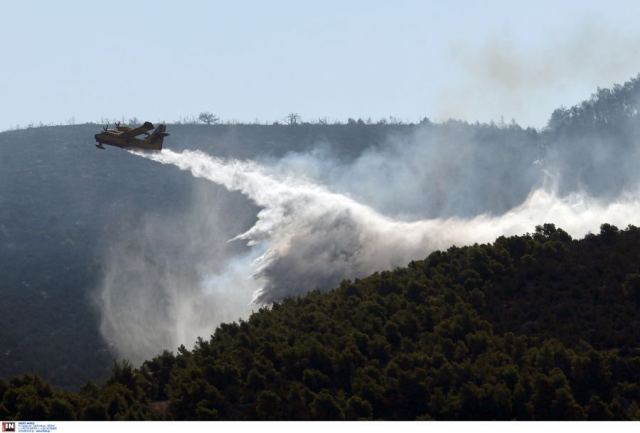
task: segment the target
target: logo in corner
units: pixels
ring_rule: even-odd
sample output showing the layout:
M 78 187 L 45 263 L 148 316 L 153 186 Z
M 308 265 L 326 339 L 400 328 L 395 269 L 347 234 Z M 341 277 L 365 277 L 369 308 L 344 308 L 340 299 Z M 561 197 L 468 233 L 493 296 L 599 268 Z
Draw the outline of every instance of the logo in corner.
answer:
M 2 421 L 2 432 L 15 432 L 15 422 L 11 421 Z

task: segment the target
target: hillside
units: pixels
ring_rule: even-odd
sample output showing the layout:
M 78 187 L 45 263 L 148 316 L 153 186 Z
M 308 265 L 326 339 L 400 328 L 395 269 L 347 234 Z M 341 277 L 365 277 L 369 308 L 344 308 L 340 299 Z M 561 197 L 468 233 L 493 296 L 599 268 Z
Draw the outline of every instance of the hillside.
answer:
M 170 227 L 176 238 L 189 230 L 188 224 L 200 223 L 193 215 L 209 215 L 214 202 L 222 223 L 216 225 L 220 242 L 201 245 L 193 255 L 223 247 L 237 254 L 246 252 L 246 246 L 225 242 L 251 227 L 259 209 L 242 195 L 118 150 L 97 151 L 91 137 L 102 125 L 81 125 L 33 128 L 0 132 L 0 309 L 8 312 L 9 325 L 0 329 L 3 350 L 0 354 L 0 379 L 24 373 L 36 373 L 57 386 L 74 390 L 88 380 L 105 381 L 117 352 L 100 331 L 100 312 L 96 304 L 96 289 L 105 273 L 105 262 L 114 246 L 144 231 L 150 221 Z M 359 120 L 344 124 L 250 125 L 170 125 L 166 146 L 172 150 L 199 149 L 211 155 L 277 164 L 310 159 L 319 166 L 314 181 L 331 189 L 352 196 L 383 214 L 412 220 L 430 218 L 471 218 L 481 215 L 500 215 L 521 204 L 538 187 L 549 182 L 561 194 L 584 192 L 601 201 L 613 200 L 638 186 L 638 148 L 634 143 L 640 126 L 638 77 L 621 86 L 599 90 L 592 98 L 568 109 L 557 109 L 544 131 L 526 129 L 514 124 L 483 124 L 452 121 L 437 124 L 426 120 L 419 124 L 366 124 Z M 624 324 L 607 310 L 600 313 L 612 319 L 604 327 L 592 330 L 594 346 Z M 495 297 L 493 316 L 503 315 L 520 314 L 524 305 Z M 174 257 L 185 257 L 183 246 L 170 236 L 158 243 L 174 251 Z M 563 298 L 553 305 L 571 314 L 582 299 Z M 523 324 L 528 332 L 536 332 L 542 320 L 532 314 Z M 161 344 L 152 353 L 175 349 L 175 345 Z M 582 326 L 565 332 L 583 332 Z M 341 184 L 335 179 L 346 172 Z M 200 231 L 210 227 L 201 223 Z
M 242 196 L 185 175 L 174 169 L 168 170 L 117 149 L 97 150 L 93 145 L 93 135 L 101 125 L 82 125 L 34 128 L 0 133 L 0 310 L 9 311 L 12 325 L 0 329 L 3 350 L 0 354 L 0 379 L 27 372 L 39 374 L 58 385 L 76 388 L 89 379 L 100 380 L 107 376 L 114 355 L 99 333 L 94 290 L 104 272 L 104 260 L 112 245 L 154 218 L 172 218 L 179 222 L 180 216 L 195 206 L 213 203 L 223 208 L 225 215 L 237 215 L 221 228 L 227 240 L 248 228 L 258 209 Z M 350 161 L 370 149 L 389 147 L 398 140 L 408 140 L 421 128 L 416 125 L 369 125 L 352 123 L 347 125 L 170 125 L 171 135 L 165 143 L 171 149 L 200 149 L 215 155 L 236 158 L 277 158 L 291 152 L 311 152 L 319 148 L 344 161 Z M 503 146 L 508 137 L 523 135 L 523 130 L 511 131 L 490 126 L 452 125 L 448 127 L 428 126 L 436 131 L 465 137 L 470 134 L 487 143 L 499 136 L 503 138 L 491 146 Z M 490 196 L 491 184 L 477 184 L 478 196 Z M 524 197 L 528 188 L 525 184 L 518 194 Z M 492 206 L 493 202 L 483 202 L 482 207 Z
M 27 376 L 0 383 L 0 417 L 22 419 L 449 419 L 640 419 L 640 320 L 637 313 L 640 302 L 640 229 L 633 227 L 622 230 L 603 224 L 600 234 L 573 241 L 565 232 L 547 223 L 530 235 L 497 239 L 493 245 L 477 245 L 435 253 L 404 268 L 378 273 L 360 280 L 343 282 L 339 287 L 326 293 L 312 292 L 300 298 L 289 299 L 253 314 L 247 321 L 221 325 L 210 339 L 200 339 L 192 351 L 181 347 L 176 355 L 166 352 L 136 369 L 125 363 L 115 365 L 111 376 L 104 386 L 86 384 L 78 394 L 55 390 L 39 379 Z
M 228 239 L 242 231 L 257 211 L 245 198 L 214 186 L 206 185 L 175 170 L 167 170 L 116 149 L 100 151 L 93 146 L 93 134 L 102 126 L 90 124 L 82 125 L 33 128 L 0 133 L 0 309 L 11 312 L 7 317 L 11 324 L 0 329 L 3 350 L 0 354 L 0 379 L 27 372 L 37 373 L 59 385 L 76 388 L 89 379 L 104 379 L 108 374 L 113 355 L 99 332 L 94 290 L 102 275 L 104 255 L 114 241 L 128 237 L 132 227 L 140 226 L 153 216 L 180 215 L 196 201 L 215 200 L 231 212 L 248 215 L 237 218 L 227 229 Z M 321 127 L 292 129 L 284 126 L 235 126 L 173 125 L 168 145 L 175 149 L 186 146 L 238 158 L 261 155 L 277 155 L 289 150 L 306 150 L 327 137 L 345 153 L 361 152 L 364 141 L 373 143 L 394 128 L 374 125 L 363 132 L 351 127 Z M 354 134 L 361 138 L 350 145 Z

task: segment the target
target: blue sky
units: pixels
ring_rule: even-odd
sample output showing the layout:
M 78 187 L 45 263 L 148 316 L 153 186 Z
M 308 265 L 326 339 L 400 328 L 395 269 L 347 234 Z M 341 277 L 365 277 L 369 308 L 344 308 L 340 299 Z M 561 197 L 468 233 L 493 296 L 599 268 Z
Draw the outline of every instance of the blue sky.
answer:
M 251 1 L 139 1 L 135 2 L 31 1 L 3 0 L 0 5 L 0 130 L 31 123 L 57 123 L 97 121 L 103 118 L 130 118 L 172 121 L 210 111 L 227 120 L 272 122 L 296 111 L 306 120 L 395 117 L 412 122 L 426 116 L 439 121 L 449 117 L 484 121 L 514 118 L 523 125 L 543 126 L 553 108 L 583 100 L 595 90 L 637 75 L 640 71 L 640 2 L 539 1 L 533 2 L 481 1 Z

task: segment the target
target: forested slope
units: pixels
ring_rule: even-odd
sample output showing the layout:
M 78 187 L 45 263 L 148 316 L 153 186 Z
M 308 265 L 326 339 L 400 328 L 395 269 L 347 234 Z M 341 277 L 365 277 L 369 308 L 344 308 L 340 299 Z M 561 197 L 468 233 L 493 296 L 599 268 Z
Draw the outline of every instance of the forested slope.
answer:
M 102 125 L 88 124 L 37 128 L 0 132 L 0 298 L 0 310 L 11 312 L 6 316 L 12 325 L 0 328 L 3 350 L 0 354 L 0 379 L 27 372 L 34 372 L 61 386 L 76 389 L 88 379 L 105 379 L 113 354 L 99 332 L 99 317 L 95 304 L 95 290 L 104 272 L 104 262 L 110 248 L 120 239 L 129 238 L 133 230 L 144 226 L 149 219 L 186 214 L 195 204 L 214 203 L 234 218 L 235 223 L 228 228 L 227 240 L 249 228 L 244 221 L 254 217 L 258 210 L 243 196 L 137 157 L 114 147 L 101 152 L 93 146 L 93 135 Z M 510 159 L 520 158 L 520 165 L 510 166 L 506 173 L 513 178 L 529 161 L 521 157 L 537 135 L 534 131 L 485 125 L 452 124 L 447 126 L 369 124 L 353 122 L 348 124 L 252 125 L 170 125 L 166 146 L 172 150 L 199 149 L 216 156 L 244 159 L 279 158 L 290 152 L 311 153 L 319 149 L 346 163 L 370 149 L 385 148 L 395 143 L 409 141 L 422 127 L 431 134 L 463 140 L 471 137 L 479 142 L 474 152 L 510 147 Z M 493 179 L 485 182 L 474 182 L 476 197 L 493 197 Z M 502 206 L 509 206 L 527 196 L 528 185 L 524 179 L 514 198 Z M 478 200 L 483 211 L 496 204 L 490 201 Z M 497 172 L 501 161 L 483 162 Z M 176 347 L 158 347 L 158 352 Z M 472 167 L 467 167 L 469 174 L 474 174 Z
M 492 245 L 477 245 L 433 253 L 424 260 L 412 262 L 405 268 L 375 274 L 361 280 L 347 281 L 328 293 L 315 292 L 259 310 L 246 321 L 221 325 L 210 339 L 200 340 L 193 351 L 181 347 L 176 355 L 167 352 L 136 369 L 125 363 L 115 365 L 110 379 L 103 387 L 88 383 L 79 393 L 59 392 L 33 376 L 18 378 L 0 384 L 0 418 L 30 419 L 535 419 L 640 419 L 640 252 L 640 229 L 631 226 L 624 230 L 603 224 L 600 234 L 573 241 L 565 232 L 549 224 L 538 227 L 534 234 L 497 239 Z
M 243 196 L 112 148 L 103 152 L 93 148 L 93 135 L 102 125 L 88 124 L 0 132 L 0 307 L 9 325 L 0 328 L 0 379 L 27 372 L 36 373 L 59 386 L 76 389 L 88 379 L 105 380 L 115 353 L 99 331 L 100 315 L 95 303 L 96 289 L 104 273 L 106 252 L 119 240 L 131 237 L 132 229 L 143 227 L 146 221 L 174 215 L 178 217 L 212 201 L 232 217 L 227 240 L 245 231 L 259 209 Z M 341 184 L 331 184 L 336 174 L 353 172 L 354 167 L 371 182 L 368 195 L 358 196 L 362 191 L 345 191 L 384 214 L 398 210 L 401 218 L 469 218 L 481 215 L 500 215 L 523 203 L 532 191 L 544 185 L 562 197 L 581 193 L 607 204 L 637 190 L 640 180 L 637 169 L 640 153 L 636 138 L 640 130 L 640 76 L 609 89 L 599 89 L 591 98 L 572 107 L 555 110 L 547 127 L 539 131 L 514 124 L 484 124 L 453 121 L 434 123 L 425 120 L 418 124 L 367 123 L 354 119 L 345 124 L 305 123 L 286 125 L 225 124 L 213 125 L 174 124 L 165 143 L 170 150 L 199 149 L 216 156 L 278 163 L 292 155 L 312 155 L 322 167 L 332 167 L 336 170 L 319 170 L 318 183 L 340 192 Z M 630 302 L 610 307 L 620 293 L 627 273 L 596 273 L 637 262 L 632 241 L 629 249 L 608 250 L 606 241 L 600 238 L 582 240 L 584 260 L 573 257 L 571 266 L 565 263 L 566 255 L 580 253 L 554 244 L 541 256 L 519 246 L 509 253 L 520 260 L 517 273 L 500 278 L 478 271 L 462 281 L 448 281 L 449 287 L 466 286 L 479 278 L 490 278 L 490 286 L 473 287 L 483 291 L 482 317 L 491 321 L 495 333 L 510 331 L 543 336 L 551 316 L 565 320 L 553 335 L 571 342 L 579 335 L 600 350 L 635 347 L 636 330 L 626 322 L 636 305 Z M 412 186 L 407 200 L 386 185 Z M 522 240 L 508 240 L 516 245 L 530 244 Z M 360 164 L 372 160 L 386 164 Z

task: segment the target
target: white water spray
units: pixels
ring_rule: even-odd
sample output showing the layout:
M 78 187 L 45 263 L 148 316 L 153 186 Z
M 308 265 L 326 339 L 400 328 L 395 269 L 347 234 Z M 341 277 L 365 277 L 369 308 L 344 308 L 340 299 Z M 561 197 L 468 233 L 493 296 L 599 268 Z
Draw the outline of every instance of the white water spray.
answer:
M 118 273 L 109 273 L 100 291 L 103 316 L 102 330 L 121 355 L 137 361 L 151 356 L 162 348 L 172 349 L 181 344 L 190 344 L 199 336 L 207 336 L 219 323 L 248 315 L 252 306 L 268 303 L 317 288 L 329 289 L 345 278 L 363 277 L 375 271 L 406 265 L 411 260 L 424 258 L 432 251 L 455 245 L 489 242 L 501 235 L 521 234 L 532 231 L 535 226 L 547 222 L 555 223 L 576 238 L 597 230 L 603 222 L 624 226 L 640 222 L 640 201 L 637 195 L 629 195 L 615 202 L 604 203 L 577 193 L 560 198 L 542 188 L 532 192 L 524 203 L 500 216 L 479 216 L 469 219 L 456 218 L 423 220 L 408 222 L 390 218 L 344 195 L 331 192 L 326 187 L 290 176 L 252 162 L 219 159 L 198 151 L 164 151 L 152 154 L 135 153 L 162 164 L 173 165 L 192 174 L 243 194 L 261 208 L 254 226 L 232 239 L 246 242 L 251 248 L 248 254 L 235 257 L 227 262 L 221 271 L 207 274 L 200 280 L 172 273 L 170 262 L 164 269 L 162 297 L 130 282 L 126 284 L 136 308 L 118 298 L 122 292 L 117 290 Z M 154 318 L 159 311 L 167 312 L 160 322 Z

